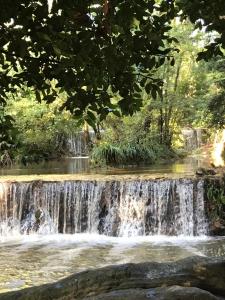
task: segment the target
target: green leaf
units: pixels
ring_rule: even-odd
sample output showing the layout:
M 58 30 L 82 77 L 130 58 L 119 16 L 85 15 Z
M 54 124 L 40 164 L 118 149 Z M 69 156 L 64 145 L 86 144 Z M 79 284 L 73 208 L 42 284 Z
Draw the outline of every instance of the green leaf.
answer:
M 145 89 L 146 93 L 149 94 L 150 94 L 150 93 L 152 89 L 152 83 L 150 82 L 146 84 Z

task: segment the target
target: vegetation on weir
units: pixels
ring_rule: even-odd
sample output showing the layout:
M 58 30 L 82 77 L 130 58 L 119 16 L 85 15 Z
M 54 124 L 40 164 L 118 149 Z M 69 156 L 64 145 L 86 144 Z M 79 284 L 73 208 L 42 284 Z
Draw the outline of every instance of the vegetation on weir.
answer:
M 97 137 L 92 149 L 92 158 L 96 163 L 119 164 L 147 162 L 151 163 L 161 159 L 167 159 L 176 156 L 175 151 L 181 145 L 180 134 L 181 127 L 190 127 L 223 128 L 225 117 L 225 84 L 224 77 L 225 61 L 224 57 L 225 39 L 225 7 L 223 1 L 190 1 L 182 0 L 170 1 L 146 0 L 126 1 L 68 1 L 62 0 L 54 1 L 50 12 L 46 0 L 33 1 L 25 0 L 20 1 L 4 0 L 1 5 L 0 18 L 0 129 L 0 164 L 5 165 L 18 161 L 25 163 L 59 157 L 66 154 L 65 140 L 68 133 L 80 130 L 85 121 L 93 128 Z M 105 132 L 101 139 L 99 128 L 103 128 Z

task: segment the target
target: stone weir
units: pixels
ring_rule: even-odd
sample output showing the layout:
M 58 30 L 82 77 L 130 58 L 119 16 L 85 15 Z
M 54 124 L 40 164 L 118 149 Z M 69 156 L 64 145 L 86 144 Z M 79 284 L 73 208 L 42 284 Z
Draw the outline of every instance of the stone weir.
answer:
M 204 187 L 205 183 L 204 179 L 192 178 L 162 178 L 154 179 L 146 177 L 127 176 L 101 176 L 97 178 L 93 176 L 80 177 L 58 180 L 37 180 L 21 181 L 1 180 L 0 185 L 0 235 L 29 234 L 36 232 L 41 234 L 58 233 L 94 233 L 112 236 L 165 235 L 176 235 L 193 236 L 206 235 L 208 231 L 208 222 L 207 218 Z

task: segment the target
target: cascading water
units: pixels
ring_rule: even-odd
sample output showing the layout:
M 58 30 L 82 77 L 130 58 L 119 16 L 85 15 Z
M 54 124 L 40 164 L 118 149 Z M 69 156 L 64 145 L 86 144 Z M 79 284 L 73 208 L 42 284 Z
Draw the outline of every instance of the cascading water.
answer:
M 206 133 L 205 129 L 201 128 L 183 128 L 181 132 L 184 140 L 184 144 L 185 150 L 190 151 L 194 150 L 198 148 L 199 148 L 205 144 L 206 144 L 207 139 L 206 137 Z
M 70 154 L 71 155 L 75 157 L 82 156 L 88 156 L 89 154 L 88 144 L 85 137 L 85 133 L 83 131 L 79 131 L 81 132 L 73 133 L 69 134 L 67 138 L 67 147 Z M 90 141 L 93 141 L 95 136 L 95 135 L 94 131 L 89 131 L 88 133 Z
M 190 179 L 159 179 L 154 180 L 100 181 L 80 181 L 46 182 L 39 181 L 25 182 L 6 182 L 0 183 L 0 232 L 2 236 L 17 233 L 28 234 L 36 232 L 41 234 L 58 233 L 94 233 L 112 236 L 170 235 L 198 236 L 207 234 L 207 225 L 204 204 L 204 180 Z
M 80 156 L 87 155 L 88 152 L 86 142 L 85 144 L 83 133 L 81 132 L 79 132 L 75 134 L 70 134 L 67 139 L 67 146 L 69 153 L 73 156 Z

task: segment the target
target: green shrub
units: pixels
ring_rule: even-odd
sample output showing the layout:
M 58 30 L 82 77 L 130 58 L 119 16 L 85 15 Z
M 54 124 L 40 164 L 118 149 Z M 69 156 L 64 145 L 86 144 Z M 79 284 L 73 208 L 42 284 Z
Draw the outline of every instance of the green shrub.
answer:
M 146 145 L 138 144 L 134 145 L 130 144 L 123 144 L 125 145 L 117 144 L 112 144 L 107 142 L 103 142 L 94 146 L 92 150 L 91 157 L 93 163 L 98 165 L 99 164 L 113 165 L 114 164 L 120 165 L 129 164 L 138 164 L 144 162 L 149 164 L 153 164 L 159 159 L 165 159 L 174 155 L 172 151 L 165 148 L 160 145 L 152 145 L 146 148 Z
M 51 104 L 47 104 L 45 101 L 38 102 L 33 94 L 27 91 L 15 100 L 11 99 L 8 104 L 7 108 L 8 114 L 13 117 L 14 121 L 13 127 L 17 134 L 16 135 L 14 141 L 16 147 L 12 149 L 14 160 L 20 163 L 21 162 L 25 164 L 58 158 L 66 154 L 66 136 L 72 131 L 77 131 L 76 123 L 69 112 L 59 110 L 64 100 L 60 99 Z

